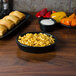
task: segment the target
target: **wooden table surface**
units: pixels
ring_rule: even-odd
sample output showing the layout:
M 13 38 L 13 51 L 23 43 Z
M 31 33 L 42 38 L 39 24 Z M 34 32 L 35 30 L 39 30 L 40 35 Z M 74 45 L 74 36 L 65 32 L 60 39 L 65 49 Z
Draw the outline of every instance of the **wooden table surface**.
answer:
M 76 29 L 60 28 L 58 28 L 52 32 L 49 32 L 53 35 L 57 37 L 58 41 L 57 40 L 56 50 L 53 52 L 46 53 L 42 54 L 35 54 L 23 52 L 23 51 L 19 49 L 16 43 L 16 38 L 19 33 L 30 32 L 41 31 L 38 23 L 38 19 L 32 18 L 32 20 L 28 20 L 26 24 L 25 22 L 22 27 L 18 30 L 10 35 L 6 38 L 2 40 L 0 40 L 0 76 L 76 76 Z

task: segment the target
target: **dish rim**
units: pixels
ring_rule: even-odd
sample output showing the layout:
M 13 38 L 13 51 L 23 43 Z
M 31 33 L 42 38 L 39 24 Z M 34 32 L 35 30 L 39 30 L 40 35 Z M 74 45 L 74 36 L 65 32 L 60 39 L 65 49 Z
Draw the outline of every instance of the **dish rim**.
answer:
M 39 20 L 39 24 L 43 26 L 49 27 L 54 26 L 57 22 L 52 18 L 45 18 L 41 17 Z M 51 19 L 55 22 L 54 23 L 53 25 L 48 25 L 48 26 L 41 23 L 40 24 L 41 20 L 43 20 L 44 19 Z

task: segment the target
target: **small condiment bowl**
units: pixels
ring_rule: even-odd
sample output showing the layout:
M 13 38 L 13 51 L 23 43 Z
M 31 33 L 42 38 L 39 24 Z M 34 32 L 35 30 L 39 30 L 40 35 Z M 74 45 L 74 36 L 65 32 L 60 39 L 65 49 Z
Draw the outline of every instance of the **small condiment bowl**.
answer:
M 39 19 L 40 29 L 44 32 L 50 32 L 54 30 L 55 30 L 56 26 L 56 21 L 54 19 L 50 18 L 41 18 Z M 51 20 L 55 23 L 50 25 L 46 24 L 42 24 L 41 21 L 43 20 L 47 20 L 45 19 L 50 20 Z
M 27 32 L 30 33 L 35 34 L 35 33 L 39 34 L 37 33 L 42 33 L 48 35 L 48 36 L 52 36 L 55 40 L 55 43 L 48 46 L 42 47 L 34 47 L 21 44 L 18 40 L 19 36 L 21 36 L 21 37 L 27 34 L 28 33 L 26 33 L 20 34 L 18 37 L 17 35 L 16 42 L 20 49 L 24 51 L 24 52 L 35 53 L 43 53 L 50 52 L 55 50 L 56 41 L 56 37 L 48 33 L 38 32 Z

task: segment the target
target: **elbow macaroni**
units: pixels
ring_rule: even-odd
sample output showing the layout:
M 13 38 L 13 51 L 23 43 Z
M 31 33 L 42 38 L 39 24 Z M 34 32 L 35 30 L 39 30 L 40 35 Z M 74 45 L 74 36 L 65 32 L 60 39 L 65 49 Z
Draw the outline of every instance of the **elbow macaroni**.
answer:
M 39 33 L 40 34 L 34 33 L 36 34 L 29 33 L 23 36 L 24 37 L 19 36 L 18 41 L 22 44 L 29 46 L 38 47 L 44 47 L 55 43 L 55 39 L 51 36 L 49 36 L 45 34 Z

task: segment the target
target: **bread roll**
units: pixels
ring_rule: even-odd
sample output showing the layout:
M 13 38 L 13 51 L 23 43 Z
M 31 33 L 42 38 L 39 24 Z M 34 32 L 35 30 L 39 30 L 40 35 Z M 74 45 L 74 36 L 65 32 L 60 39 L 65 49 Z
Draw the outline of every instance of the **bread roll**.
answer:
M 25 18 L 25 14 L 22 13 L 18 11 L 14 11 L 12 12 L 8 15 L 12 15 L 16 16 L 21 20 L 23 20 Z
M 6 16 L 2 19 L 5 19 L 13 21 L 15 25 L 19 23 L 20 19 L 17 17 L 13 15 L 10 15 Z
M 9 30 L 14 27 L 14 23 L 10 20 L 5 19 L 1 19 L 0 22 L 0 24 L 6 26 L 8 29 Z
M 0 25 L 0 37 L 4 35 L 7 31 L 7 29 L 4 25 Z

